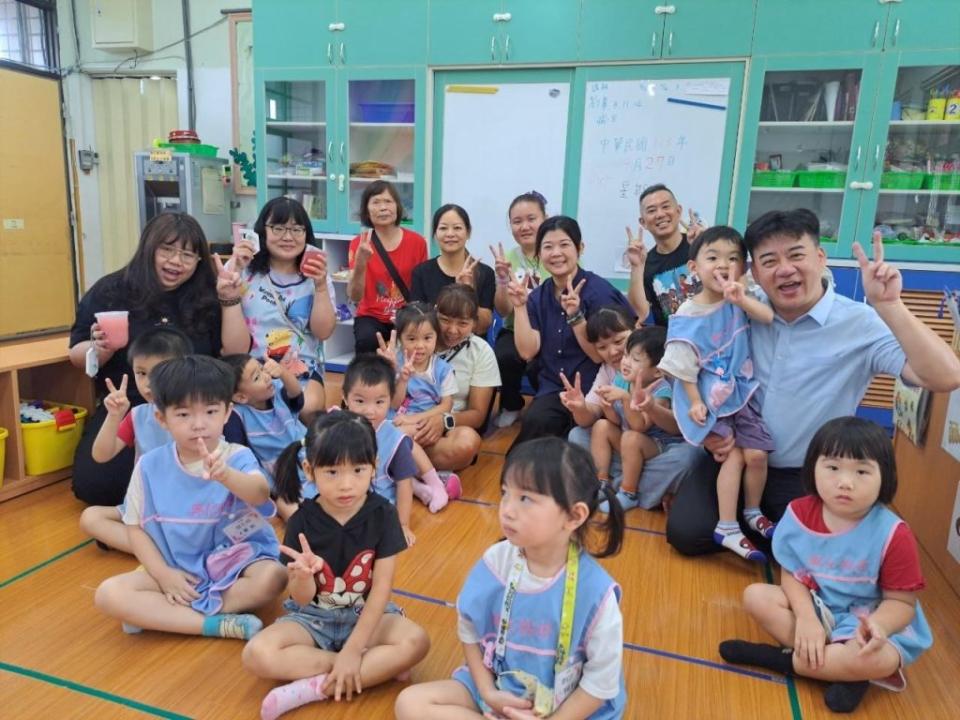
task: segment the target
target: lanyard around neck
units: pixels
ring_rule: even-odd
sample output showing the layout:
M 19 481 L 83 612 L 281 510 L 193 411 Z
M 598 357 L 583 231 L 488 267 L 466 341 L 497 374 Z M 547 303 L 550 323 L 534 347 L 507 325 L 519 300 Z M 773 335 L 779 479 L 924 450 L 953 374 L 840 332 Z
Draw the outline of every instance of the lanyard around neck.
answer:
M 560 625 L 554 667 L 556 673 L 560 672 L 566 662 L 571 645 L 579 562 L 579 550 L 576 544 L 570 543 L 568 549 Z M 497 662 L 502 665 L 506 650 L 506 639 L 512 607 L 519 585 L 525 563 L 522 550 L 518 550 L 508 578 L 502 604 L 500 620 L 495 645 L 495 657 Z

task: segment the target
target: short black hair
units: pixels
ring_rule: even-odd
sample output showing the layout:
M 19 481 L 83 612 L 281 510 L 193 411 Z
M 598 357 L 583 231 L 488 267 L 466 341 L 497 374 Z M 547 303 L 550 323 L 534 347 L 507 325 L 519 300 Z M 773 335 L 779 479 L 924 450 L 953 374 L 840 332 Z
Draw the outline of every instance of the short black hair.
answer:
M 702 249 L 722 240 L 728 241 L 737 245 L 746 262 L 747 255 L 747 249 L 742 236 L 736 229 L 728 226 L 720 225 L 715 225 L 705 230 L 692 241 L 690 242 L 688 255 L 689 259 L 695 261 L 699 253 Z
M 592 312 L 587 320 L 586 329 L 587 340 L 591 343 L 595 343 L 600 340 L 634 328 L 634 321 L 630 314 L 625 307 L 617 305 L 607 305 L 599 308 Z
M 547 217 L 539 227 L 536 238 L 536 256 L 539 257 L 542 244 L 544 238 L 547 233 L 553 231 L 560 231 L 565 233 L 572 241 L 579 252 L 582 245 L 582 236 L 580 227 L 577 221 L 572 217 L 561 215 Z
M 223 402 L 226 406 L 231 403 L 234 390 L 234 372 L 231 367 L 221 361 L 208 356 L 194 354 L 169 360 L 156 366 L 150 374 L 150 383 L 154 404 L 161 413 L 167 408 L 188 402 Z
M 436 312 L 449 318 L 477 320 L 479 307 L 477 294 L 473 287 L 463 284 L 454 283 L 444 286 L 437 295 L 436 302 Z
M 415 301 L 407 304 L 397 311 L 394 324 L 398 336 L 402 334 L 409 326 L 414 325 L 418 326 L 423 323 L 430 323 L 436 333 L 439 333 L 439 327 L 436 315 L 436 310 L 434 306 L 421 301 Z
M 648 196 L 657 192 L 664 191 L 668 192 L 676 203 L 676 197 L 672 190 L 662 183 L 658 183 L 647 187 L 642 191 L 639 197 L 639 203 L 641 207 L 644 199 Z
M 193 346 L 189 337 L 179 330 L 171 327 L 158 327 L 149 330 L 139 335 L 130 343 L 127 353 L 128 363 L 132 364 L 135 358 L 150 357 L 157 357 L 169 359 L 183 357 L 193 352 Z
M 653 365 L 658 365 L 664 354 L 667 331 L 663 326 L 651 325 L 634 330 L 627 339 L 626 346 L 626 352 L 630 352 L 635 347 L 639 347 L 650 360 Z
M 455 212 L 459 217 L 463 223 L 468 235 L 472 230 L 471 221 L 467 212 L 462 206 L 451 203 L 440 206 L 435 212 L 432 221 L 432 235 L 436 235 L 440 221 L 443 215 L 451 211 Z
M 816 214 L 807 209 L 800 208 L 791 210 L 773 210 L 765 213 L 749 224 L 744 235 L 744 241 L 751 257 L 755 256 L 757 247 L 768 238 L 777 235 L 784 235 L 799 239 L 805 236 L 809 236 L 816 247 L 820 245 L 820 224 Z
M 291 219 L 298 225 L 303 226 L 306 231 L 306 241 L 309 245 L 313 237 L 311 220 L 307 211 L 299 201 L 285 196 L 280 196 L 268 201 L 261 210 L 254 224 L 254 230 L 260 239 L 260 248 L 251 261 L 249 267 L 250 272 L 254 274 L 268 274 L 270 265 L 270 253 L 267 247 L 267 224 L 276 225 L 286 225 Z M 298 268 L 302 257 L 302 252 L 295 260 Z
M 368 387 L 373 387 L 383 383 L 387 384 L 390 397 L 394 395 L 396 384 L 394 367 L 384 358 L 372 353 L 363 353 L 354 357 L 347 366 L 342 383 L 342 393 L 345 398 L 358 383 Z
M 243 374 L 249 362 L 255 358 L 246 353 L 239 353 L 222 356 L 220 360 L 230 367 L 234 375 L 234 392 L 238 392 L 243 376 Z
M 394 224 L 399 226 L 405 212 L 399 193 L 393 184 L 384 180 L 375 180 L 367 185 L 360 198 L 359 216 L 361 224 L 366 227 L 372 228 L 373 224 L 370 215 L 368 206 L 371 199 L 372 198 L 385 192 L 388 192 L 396 204 L 396 217 Z
M 801 473 L 801 479 L 806 492 L 817 495 L 815 469 L 818 459 L 823 456 L 859 460 L 872 460 L 878 464 L 881 475 L 881 484 L 877 502 L 888 504 L 893 501 L 897 488 L 897 474 L 892 442 L 884 429 L 875 423 L 853 416 L 845 416 L 832 419 L 820 427 L 814 435 L 807 450 Z

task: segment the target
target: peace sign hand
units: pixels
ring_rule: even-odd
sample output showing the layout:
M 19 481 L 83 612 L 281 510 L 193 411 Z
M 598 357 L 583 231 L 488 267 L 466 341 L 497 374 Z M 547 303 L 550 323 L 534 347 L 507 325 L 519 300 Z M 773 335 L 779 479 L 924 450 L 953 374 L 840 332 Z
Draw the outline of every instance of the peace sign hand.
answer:
M 581 378 L 578 371 L 574 377 L 574 383 L 571 385 L 565 374 L 561 373 L 560 377 L 564 387 L 564 390 L 560 392 L 559 397 L 563 406 L 572 412 L 576 409 L 582 409 L 586 407 L 586 401 L 581 389 Z
M 455 277 L 455 283 L 462 284 L 472 287 L 474 286 L 474 272 L 475 268 L 478 263 L 478 260 L 468 255 L 461 269 Z
M 581 303 L 580 296 L 581 291 L 586 282 L 586 278 L 582 279 L 574 288 L 572 276 L 567 281 L 566 289 L 561 293 L 560 300 L 561 306 L 568 318 L 577 314 L 580 310 Z
M 280 551 L 284 554 L 291 558 L 293 562 L 287 564 L 288 571 L 295 576 L 306 577 L 312 577 L 323 570 L 324 561 L 318 556 L 314 554 L 305 535 L 301 532 L 298 536 L 301 548 L 299 552 L 285 545 L 280 545 Z
M 411 353 L 410 357 L 405 357 L 403 366 L 399 369 L 399 380 L 403 382 L 409 381 L 410 377 L 414 375 L 416 371 L 414 365 L 414 357 Z
M 872 237 L 873 253 L 873 260 L 869 261 L 859 242 L 853 242 L 853 252 L 860 266 L 865 296 L 872 306 L 876 306 L 880 304 L 898 302 L 902 289 L 902 277 L 900 272 L 895 266 L 884 262 L 884 250 L 881 233 L 875 230 Z
M 203 479 L 210 480 L 223 483 L 226 479 L 227 475 L 229 469 L 224 456 L 224 447 L 219 445 L 213 452 L 208 451 L 207 447 L 203 439 L 197 438 L 197 445 L 203 459 Z
M 243 287 L 240 273 L 235 271 L 224 265 L 223 261 L 217 253 L 213 255 L 215 267 L 217 273 L 216 290 L 219 299 L 226 301 L 233 300 L 243 295 Z
M 743 303 L 746 297 L 746 289 L 744 284 L 739 281 L 738 268 L 733 264 L 729 270 L 728 277 L 725 279 L 719 270 L 714 270 L 714 277 L 720 285 L 723 291 L 724 299 L 728 302 L 739 306 Z
M 376 333 L 378 345 L 377 355 L 387 360 L 393 366 L 396 372 L 397 366 L 396 330 L 391 330 L 389 341 L 384 341 L 382 334 L 379 332 Z
M 119 388 L 115 387 L 112 381 L 108 376 L 105 381 L 109 393 L 104 399 L 104 407 L 106 408 L 108 416 L 120 419 L 125 416 L 131 404 L 127 395 L 128 375 L 124 374 Z
M 628 259 L 632 268 L 640 269 L 644 267 L 647 259 L 647 250 L 643 242 L 642 235 L 639 231 L 635 237 L 631 228 L 626 225 L 627 247 L 627 253 Z
M 689 221 L 687 225 L 687 236 L 688 242 L 692 242 L 706 229 L 698 213 L 691 208 L 688 212 Z
M 489 246 L 494 259 L 494 266 L 495 274 L 498 284 L 504 285 L 508 284 L 513 277 L 513 272 L 511 264 L 506 258 L 504 249 L 502 243 L 498 243 L 497 248 Z
M 355 262 L 365 262 L 370 259 L 374 251 L 372 240 L 372 235 L 370 231 L 366 231 L 362 235 L 355 253 Z
M 512 278 L 507 285 L 507 293 L 512 305 L 517 308 L 526 306 L 529 292 L 528 285 L 530 278 L 530 273 L 525 273 L 523 278 L 520 282 Z

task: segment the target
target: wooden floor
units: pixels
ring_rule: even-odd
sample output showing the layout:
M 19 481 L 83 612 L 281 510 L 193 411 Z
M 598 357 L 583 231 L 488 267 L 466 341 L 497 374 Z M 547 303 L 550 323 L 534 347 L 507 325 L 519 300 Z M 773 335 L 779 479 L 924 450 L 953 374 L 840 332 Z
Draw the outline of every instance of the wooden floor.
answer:
M 148 716 L 167 718 L 254 718 L 271 683 L 254 678 L 241 667 L 239 641 L 184 637 L 147 632 L 137 636 L 124 635 L 116 622 L 97 613 L 92 602 L 94 589 L 104 578 L 134 568 L 136 560 L 116 552 L 103 553 L 84 537 L 76 524 L 82 505 L 73 498 L 67 481 L 3 503 L 0 512 L 0 715 L 10 718 L 128 718 Z M 788 682 L 775 674 L 724 665 L 717 652 L 718 641 L 730 637 L 764 639 L 740 608 L 743 586 L 764 578 L 764 569 L 741 562 L 729 553 L 695 560 L 679 556 L 664 542 L 664 515 L 636 510 L 628 515 L 629 528 L 623 553 L 603 563 L 623 586 L 625 629 L 624 663 L 629 699 L 627 718 L 690 719 L 827 718 L 819 684 L 807 681 Z M 503 454 L 514 433 L 500 430 L 486 441 L 478 463 L 463 474 L 466 497 L 433 516 L 417 503 L 413 518 L 417 546 L 401 554 L 393 599 L 429 633 L 433 644 L 427 659 L 413 670 L 413 682 L 444 678 L 462 662 L 453 603 L 467 571 L 486 547 L 500 538 L 496 509 Z M 908 671 L 909 687 L 902 695 L 871 688 L 857 718 L 936 720 L 957 717 L 960 702 L 960 600 L 924 556 L 928 588 L 921 597 L 935 637 L 935 646 Z M 352 704 L 308 706 L 285 718 L 391 718 L 394 698 L 404 685 L 395 683 L 367 690 Z M 280 610 L 279 599 L 263 620 L 270 622 Z

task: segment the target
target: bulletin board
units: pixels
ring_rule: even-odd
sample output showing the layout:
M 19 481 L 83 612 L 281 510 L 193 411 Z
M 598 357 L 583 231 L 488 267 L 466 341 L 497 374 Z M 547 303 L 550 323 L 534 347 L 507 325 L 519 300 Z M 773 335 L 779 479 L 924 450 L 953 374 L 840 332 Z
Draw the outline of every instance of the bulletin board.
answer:
M 629 272 L 623 253 L 626 245 L 625 224 L 635 227 L 639 214 L 639 194 L 649 185 L 663 183 L 673 190 L 684 207 L 696 209 L 705 225 L 715 224 L 728 113 L 737 114 L 739 108 L 729 109 L 730 78 L 595 80 L 586 83 L 577 216 L 586 242 L 584 266 L 606 276 Z

